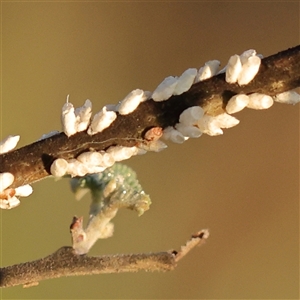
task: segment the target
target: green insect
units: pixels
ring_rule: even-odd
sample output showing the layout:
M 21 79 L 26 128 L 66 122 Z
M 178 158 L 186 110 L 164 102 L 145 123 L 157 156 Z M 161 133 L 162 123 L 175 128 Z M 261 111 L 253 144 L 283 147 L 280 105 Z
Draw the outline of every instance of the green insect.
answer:
M 137 179 L 136 173 L 129 167 L 120 163 L 115 163 L 112 167 L 108 168 L 101 173 L 91 174 L 81 177 L 75 177 L 71 179 L 71 188 L 74 193 L 77 200 L 81 199 L 86 192 L 91 191 L 92 199 L 90 214 L 94 215 L 105 206 L 111 205 L 115 205 L 119 207 L 126 207 L 137 211 L 140 216 L 148 209 L 151 202 L 149 195 L 146 195 Z

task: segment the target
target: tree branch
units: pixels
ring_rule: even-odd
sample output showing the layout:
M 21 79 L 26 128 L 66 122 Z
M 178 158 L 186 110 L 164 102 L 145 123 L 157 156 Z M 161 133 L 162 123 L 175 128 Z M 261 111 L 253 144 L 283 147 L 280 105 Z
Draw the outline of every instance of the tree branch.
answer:
M 186 92 L 180 95 L 172 96 L 166 101 L 158 102 L 151 100 L 141 103 L 133 113 L 126 115 L 117 114 L 117 119 L 106 129 L 100 133 L 90 136 L 86 131 L 78 133 L 68 138 L 63 132 L 48 138 L 36 142 L 19 149 L 0 155 L 0 172 L 11 172 L 14 176 L 14 181 L 11 188 L 33 183 L 50 175 L 50 167 L 53 161 L 58 158 L 69 160 L 90 149 L 98 151 L 117 145 L 131 147 L 143 142 L 145 133 L 151 128 L 156 127 L 164 128 L 175 125 L 178 121 L 180 114 L 188 107 L 195 106 L 208 107 L 209 112 L 213 114 L 222 111 L 229 100 L 233 95 L 240 93 L 248 94 L 256 92 L 273 96 L 300 86 L 300 45 L 262 59 L 259 71 L 253 80 L 247 85 L 230 84 L 226 82 L 224 72 L 209 79 L 196 83 Z
M 178 261 L 196 246 L 204 244 L 209 235 L 208 230 L 202 230 L 191 237 L 184 247 L 183 245 L 180 251 L 169 251 L 153 253 L 149 253 L 121 255 L 108 255 L 96 257 L 92 257 L 85 255 L 76 255 L 72 247 L 62 247 L 52 254 L 43 258 L 33 261 L 6 267 L 0 269 L 0 288 L 22 285 L 26 287 L 37 285 L 39 281 L 68 276 L 74 276 L 111 273 L 132 272 L 136 272 L 140 270 L 151 271 L 168 271 L 173 270 L 176 266 Z

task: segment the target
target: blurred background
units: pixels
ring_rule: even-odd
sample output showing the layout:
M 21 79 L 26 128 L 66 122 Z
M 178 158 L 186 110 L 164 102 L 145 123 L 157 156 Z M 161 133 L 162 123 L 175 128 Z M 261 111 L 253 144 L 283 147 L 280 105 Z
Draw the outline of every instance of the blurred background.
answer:
M 55 279 L 42 282 L 36 287 L 25 289 L 18 287 L 1 290 L 1 299 L 176 299 L 299 299 L 299 106 L 276 104 L 266 111 L 245 110 L 235 115 L 242 122 L 236 127 L 224 131 L 224 135 L 216 137 L 205 136 L 179 145 L 170 143 L 167 150 L 133 158 L 125 162 L 137 172 L 140 182 L 153 201 L 151 209 L 139 218 L 133 211 L 121 210 L 115 219 L 115 233 L 112 238 L 100 241 L 92 248 L 91 255 L 161 251 L 178 248 L 195 232 L 203 228 L 209 228 L 211 235 L 205 245 L 192 251 L 173 272 L 98 275 Z M 299 44 L 299 2 L 102 2 L 59 2 L 2 2 L 2 68 L 1 139 L 10 134 L 21 135 L 19 148 L 35 141 L 43 134 L 55 130 L 61 130 L 60 112 L 68 94 L 72 103 L 77 107 L 90 98 L 95 113 L 105 104 L 116 103 L 136 88 L 153 91 L 165 77 L 180 74 L 189 67 L 201 67 L 207 60 L 218 59 L 224 67 L 230 56 L 251 48 L 267 56 Z M 69 226 L 74 215 L 88 216 L 89 196 L 77 202 L 70 190 L 68 181 L 48 179 L 34 184 L 34 193 L 28 198 L 23 198 L 21 205 L 10 211 L 1 211 L 1 265 L 5 266 L 41 258 L 70 243 Z

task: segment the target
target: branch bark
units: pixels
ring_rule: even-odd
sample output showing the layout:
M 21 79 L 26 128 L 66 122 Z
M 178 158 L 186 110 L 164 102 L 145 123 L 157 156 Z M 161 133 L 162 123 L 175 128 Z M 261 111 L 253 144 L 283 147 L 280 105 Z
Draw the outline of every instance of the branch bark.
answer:
M 194 84 L 189 91 L 177 96 L 170 97 L 167 101 L 157 102 L 150 100 L 141 103 L 135 111 L 128 115 L 119 115 L 109 128 L 100 133 L 91 136 L 84 132 L 77 133 L 69 138 L 63 133 L 36 142 L 19 149 L 0 155 L 0 172 L 11 172 L 14 176 L 14 181 L 11 187 L 13 188 L 38 181 L 50 175 L 50 167 L 53 161 L 57 158 L 71 159 L 92 148 L 97 151 L 104 150 L 111 146 L 117 145 L 131 147 L 143 141 L 145 133 L 152 127 L 161 127 L 174 126 L 178 121 L 180 115 L 186 108 L 198 105 L 202 107 L 208 106 L 216 112 L 222 110 L 232 96 L 239 93 L 249 94 L 255 92 L 273 96 L 300 86 L 300 45 L 263 59 L 258 73 L 252 81 L 246 85 L 230 84 L 225 81 L 225 73 L 219 74 L 207 80 Z
M 33 261 L 6 267 L 0 269 L 0 288 L 22 285 L 26 287 L 36 286 L 40 281 L 48 279 L 71 276 L 128 272 L 136 272 L 141 270 L 150 271 L 168 271 L 173 270 L 176 266 L 178 261 L 197 245 L 202 245 L 208 237 L 209 234 L 207 230 L 203 230 L 192 236 L 185 246 L 181 247 L 180 251 L 167 251 L 163 252 L 121 255 L 108 255 L 96 257 L 90 257 L 86 255 L 76 255 L 72 247 L 62 247 L 52 254 L 43 258 Z

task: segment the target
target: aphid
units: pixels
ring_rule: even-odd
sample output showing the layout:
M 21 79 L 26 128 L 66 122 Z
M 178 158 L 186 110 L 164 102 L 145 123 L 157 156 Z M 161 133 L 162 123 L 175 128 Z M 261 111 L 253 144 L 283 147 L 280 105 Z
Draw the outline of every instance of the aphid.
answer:
M 173 93 L 173 95 L 179 95 L 189 90 L 193 83 L 197 74 L 197 69 L 193 68 L 190 68 L 183 72 L 181 76 L 179 77 Z
M 197 127 L 189 125 L 186 125 L 182 123 L 177 123 L 175 126 L 175 127 L 184 137 L 197 138 L 201 136 L 202 134 L 202 133 Z
M 137 108 L 139 104 L 147 99 L 147 97 L 144 92 L 144 91 L 140 89 L 136 89 L 129 93 L 121 102 L 118 107 L 118 112 L 122 115 L 126 115 L 131 113 Z
M 180 132 L 173 127 L 171 126 L 169 126 L 163 130 L 163 137 L 165 140 L 169 140 L 175 143 L 179 143 L 180 144 L 182 143 L 188 139 L 188 137 L 183 136 Z
M 20 138 L 20 136 L 19 135 L 13 136 L 14 135 L 10 135 L 0 142 L 0 154 L 6 153 L 14 149 L 16 146 Z
M 232 56 L 231 56 L 227 64 L 226 69 L 226 73 L 225 78 L 226 82 L 231 83 L 236 83 L 241 72 L 242 68 L 242 64 L 239 55 L 234 55 Z
M 152 99 L 157 102 L 166 100 L 170 98 L 173 94 L 178 81 L 178 79 L 177 77 L 170 76 L 166 78 L 157 86 L 157 87 L 152 94 Z
M 238 94 L 234 96 L 228 101 L 228 102 L 226 106 L 226 111 L 228 114 L 232 114 L 240 111 L 245 108 L 248 104 L 249 102 L 249 98 L 247 95 L 243 94 Z
M 181 113 L 179 118 L 179 122 L 185 125 L 195 125 L 199 119 L 203 117 L 204 113 L 204 110 L 199 106 L 194 106 L 186 109 Z
M 75 110 L 75 114 L 77 121 L 77 132 L 80 132 L 86 130 L 90 122 L 92 111 L 92 104 L 90 100 L 88 99 L 87 99 L 82 107 L 76 108 Z
M 21 197 L 26 197 L 30 195 L 33 191 L 32 187 L 28 184 L 26 185 L 20 186 L 16 188 L 15 189 L 15 195 Z
M 105 129 L 108 128 L 117 117 L 116 113 L 113 111 L 108 111 L 106 106 L 104 106 L 101 111 L 96 114 L 93 119 L 92 122 L 89 127 L 87 132 L 90 136 L 91 135 L 101 132 Z
M 62 109 L 62 113 L 61 118 L 63 130 L 65 134 L 69 137 L 77 132 L 77 120 L 73 104 L 68 101 L 69 97 L 69 94 L 67 97 L 67 102 L 63 105 Z
M 2 173 L 0 173 L 0 192 L 4 191 L 7 188 L 13 183 L 14 179 L 14 175 L 10 173 L 6 172 Z
M 286 92 L 280 93 L 273 97 L 274 101 L 281 103 L 289 104 L 293 104 L 293 105 L 298 103 L 299 101 L 300 103 L 300 95 L 295 91 L 288 91 Z
M 260 110 L 263 109 L 267 109 L 272 106 L 274 102 L 272 97 L 268 95 L 257 93 L 253 93 L 249 95 L 249 102 L 247 105 L 248 108 Z
M 195 82 L 203 81 L 204 80 L 210 78 L 216 74 L 217 74 L 220 65 L 220 61 L 216 60 L 212 60 L 207 62 L 206 62 L 204 66 L 200 68 L 198 72 L 194 81 Z
M 50 168 L 50 171 L 52 175 L 56 177 L 60 177 L 64 176 L 67 172 L 68 168 L 68 163 L 65 159 L 59 158 L 55 160 L 54 160 Z

